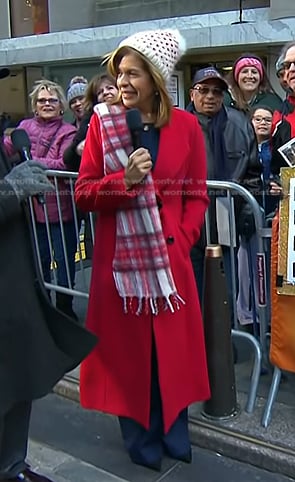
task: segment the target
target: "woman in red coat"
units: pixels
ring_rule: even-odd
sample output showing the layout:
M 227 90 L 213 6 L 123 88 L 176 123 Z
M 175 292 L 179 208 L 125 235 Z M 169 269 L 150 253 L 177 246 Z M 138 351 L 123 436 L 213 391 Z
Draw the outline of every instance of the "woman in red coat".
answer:
M 117 80 L 119 97 L 115 105 L 97 104 L 90 124 L 76 188 L 76 200 L 79 208 L 88 211 L 98 211 L 89 304 L 86 326 L 99 336 L 100 343 L 81 366 L 80 384 L 81 402 L 84 407 L 118 415 L 125 445 L 133 462 L 159 470 L 164 452 L 171 457 L 190 462 L 191 454 L 188 432 L 187 407 L 193 402 L 208 399 L 210 395 L 209 389 L 201 312 L 190 257 L 190 249 L 198 240 L 208 202 L 206 186 L 206 158 L 201 130 L 195 118 L 188 113 L 173 107 L 166 86 L 176 64 L 184 50 L 184 41 L 177 30 L 157 30 L 137 33 L 124 40 L 108 60 L 108 70 Z M 131 136 L 127 125 L 126 114 L 134 128 Z M 139 115 L 139 127 L 134 116 Z

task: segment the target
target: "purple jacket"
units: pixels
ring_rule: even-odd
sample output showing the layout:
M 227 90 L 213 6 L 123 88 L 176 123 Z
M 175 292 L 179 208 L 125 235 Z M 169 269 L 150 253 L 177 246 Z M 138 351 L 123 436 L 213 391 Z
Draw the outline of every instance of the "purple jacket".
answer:
M 18 126 L 26 131 L 31 141 L 31 152 L 32 158 L 47 166 L 48 169 L 63 170 L 67 169 L 63 162 L 63 153 L 72 141 L 77 129 L 72 125 L 63 121 L 62 116 L 52 120 L 46 121 L 38 117 L 28 119 L 22 120 Z M 69 189 L 64 181 L 59 181 L 59 190 L 62 194 L 60 198 L 61 203 L 62 217 L 64 221 L 68 221 L 73 218 L 72 203 Z M 56 196 L 49 193 L 46 197 L 46 203 L 50 222 L 58 222 L 58 213 Z M 42 207 L 36 202 L 34 203 L 36 216 L 38 222 L 45 222 L 44 212 Z M 4 139 L 4 143 L 8 156 L 13 155 L 15 152 L 10 137 L 8 136 Z

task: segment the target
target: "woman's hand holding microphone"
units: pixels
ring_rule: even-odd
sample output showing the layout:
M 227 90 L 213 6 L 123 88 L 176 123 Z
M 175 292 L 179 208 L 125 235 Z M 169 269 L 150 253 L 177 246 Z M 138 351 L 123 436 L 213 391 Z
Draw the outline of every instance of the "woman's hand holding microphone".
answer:
M 152 169 L 152 162 L 150 154 L 148 150 L 142 147 L 137 149 L 129 156 L 128 163 L 125 169 L 125 175 L 124 179 L 127 191 L 129 190 L 136 184 L 140 183 L 144 178 Z

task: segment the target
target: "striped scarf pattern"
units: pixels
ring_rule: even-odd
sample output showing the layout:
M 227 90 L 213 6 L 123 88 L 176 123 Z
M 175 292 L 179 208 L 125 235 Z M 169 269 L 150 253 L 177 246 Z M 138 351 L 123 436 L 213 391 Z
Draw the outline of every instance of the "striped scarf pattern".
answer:
M 124 312 L 132 311 L 139 315 L 143 311 L 157 315 L 160 309 L 169 309 L 173 312 L 180 307 L 180 303 L 184 303 L 183 299 L 178 295 L 171 270 L 166 242 L 163 233 L 152 176 L 149 172 L 139 186 L 138 196 L 130 198 L 127 209 L 119 209 L 116 213 L 116 245 L 113 263 L 113 273 L 117 291 L 124 301 Z M 126 121 L 126 109 L 120 105 L 108 106 L 102 102 L 93 109 L 99 118 L 104 157 L 104 171 L 105 175 L 117 172 L 127 166 L 128 156 L 132 151 L 131 138 Z

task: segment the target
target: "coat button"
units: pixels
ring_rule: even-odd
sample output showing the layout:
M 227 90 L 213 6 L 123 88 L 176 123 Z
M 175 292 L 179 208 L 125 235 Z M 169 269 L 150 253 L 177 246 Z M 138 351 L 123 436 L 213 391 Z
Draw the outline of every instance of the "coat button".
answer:
M 174 237 L 172 236 L 168 236 L 166 240 L 167 244 L 171 245 L 172 244 L 174 243 Z

